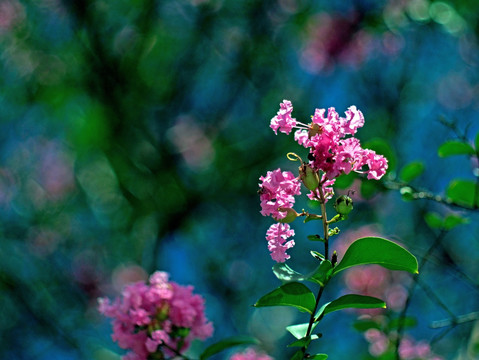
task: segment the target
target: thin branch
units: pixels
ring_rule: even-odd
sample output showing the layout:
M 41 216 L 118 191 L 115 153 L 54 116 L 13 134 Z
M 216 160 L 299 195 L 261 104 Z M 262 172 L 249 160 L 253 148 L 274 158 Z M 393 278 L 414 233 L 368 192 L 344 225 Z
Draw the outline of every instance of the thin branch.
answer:
M 405 303 L 404 307 L 399 316 L 398 320 L 398 324 L 396 346 L 396 359 L 400 360 L 399 348 L 401 343 L 402 337 L 404 330 L 405 320 L 408 309 L 417 284 L 418 285 L 420 273 L 413 275 L 413 281 L 410 286 L 408 290 L 408 296 Z M 419 262 L 418 268 L 422 269 L 430 257 L 433 252 L 440 244 L 447 232 L 443 229 L 436 237 L 436 238 L 432 245 L 428 249 Z
M 441 320 L 433 321 L 430 326 L 430 327 L 434 329 L 439 328 L 450 326 L 454 326 L 468 322 L 474 321 L 479 319 L 479 312 L 472 312 L 467 314 L 455 316 L 456 317 Z

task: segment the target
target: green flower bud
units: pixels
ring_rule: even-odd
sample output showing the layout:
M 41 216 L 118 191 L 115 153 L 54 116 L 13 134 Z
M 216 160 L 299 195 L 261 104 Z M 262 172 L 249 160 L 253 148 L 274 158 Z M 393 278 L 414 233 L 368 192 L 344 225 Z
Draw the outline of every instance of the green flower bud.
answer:
M 352 199 L 348 196 L 346 195 L 342 195 L 336 199 L 335 204 L 334 202 L 334 207 L 337 213 L 341 215 L 348 215 L 353 209 L 353 203 Z
M 278 221 L 282 223 L 290 223 L 294 221 L 299 215 L 294 209 L 290 208 L 282 209 L 281 207 L 279 210 L 282 212 L 286 212 L 286 216 L 285 217 L 280 219 L 275 219 Z
M 299 167 L 299 176 L 305 187 L 312 191 L 316 190 L 318 187 L 320 182 L 318 172 L 312 169 L 310 165 L 305 163 L 301 163 L 303 164 Z

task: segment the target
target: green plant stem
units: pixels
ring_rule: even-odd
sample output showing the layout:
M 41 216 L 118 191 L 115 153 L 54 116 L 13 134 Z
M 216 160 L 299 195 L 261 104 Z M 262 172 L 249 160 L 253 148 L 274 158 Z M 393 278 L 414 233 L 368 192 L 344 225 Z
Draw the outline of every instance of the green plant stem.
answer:
M 321 184 L 319 184 L 318 190 L 320 197 L 321 213 L 322 221 L 323 225 L 325 250 L 324 249 L 325 255 L 325 259 L 328 260 L 328 251 L 329 229 L 329 224 L 327 219 L 326 206 L 325 204 L 326 200 L 323 193 Z M 308 328 L 306 333 L 306 337 L 310 336 L 312 331 L 312 327 L 314 323 L 315 319 L 315 315 L 325 286 L 321 286 L 318 292 L 315 305 L 309 321 Z M 303 360 L 306 353 L 306 346 L 302 347 L 303 355 Z
M 176 358 L 180 357 L 182 359 L 186 360 L 190 360 L 189 358 L 182 354 L 177 350 L 175 349 L 163 342 L 161 345 L 167 348 L 175 354 L 174 358 Z
M 324 233 L 325 255 L 325 259 L 327 260 L 329 259 L 328 252 L 329 228 L 329 224 L 327 219 L 326 206 L 325 204 L 326 202 L 323 191 L 322 190 L 322 186 L 320 183 L 319 187 L 320 201 L 322 217 L 323 229 Z

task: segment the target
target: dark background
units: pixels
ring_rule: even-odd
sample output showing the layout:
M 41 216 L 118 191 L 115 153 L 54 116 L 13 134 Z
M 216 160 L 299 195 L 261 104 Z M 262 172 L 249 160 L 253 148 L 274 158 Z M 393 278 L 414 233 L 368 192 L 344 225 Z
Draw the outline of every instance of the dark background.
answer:
M 272 220 L 261 217 L 257 192 L 259 177 L 277 168 L 294 171 L 298 165 L 285 159 L 289 150 L 307 157 L 291 136 L 275 136 L 268 125 L 284 98 L 293 101 L 295 118 L 306 123 L 315 108 L 335 107 L 340 114 L 354 104 L 365 114 L 366 125 L 357 133 L 363 144 L 389 157 L 390 169 L 383 182 L 363 186 L 355 179 L 356 199 L 355 210 L 341 227 L 338 243 L 354 231 L 372 232 L 400 242 L 420 259 L 441 232 L 426 225 L 423 214 L 432 210 L 444 216 L 453 212 L 470 219 L 469 223 L 444 233 L 420 274 L 435 296 L 418 287 L 407 313 L 416 317 L 419 325 L 406 331 L 417 340 L 433 341 L 434 352 L 448 360 L 478 349 L 473 320 L 454 327 L 442 338 L 441 329 L 429 329 L 431 322 L 452 316 L 478 311 L 478 229 L 476 212 L 427 200 L 403 201 L 396 176 L 410 161 L 422 161 L 426 171 L 412 183 L 442 196 L 453 178 L 473 179 L 474 160 L 463 156 L 440 158 L 436 152 L 442 142 L 463 136 L 472 141 L 478 131 L 479 83 L 478 13 L 476 1 L 332 1 L 284 0 L 273 1 L 35 0 L 29 1 L 1 0 L 0 9 L 0 359 L 118 359 L 123 352 L 111 341 L 109 321 L 98 314 L 96 307 L 98 296 L 116 296 L 126 282 L 141 279 L 156 270 L 169 271 L 174 282 L 193 285 L 207 300 L 207 316 L 215 323 L 215 336 L 208 343 L 236 334 L 251 334 L 262 340 L 265 351 L 281 360 L 292 351 L 283 349 L 292 339 L 283 327 L 306 319 L 304 315 L 285 308 L 254 309 L 250 304 L 280 284 L 271 272 L 272 262 L 263 237 Z M 331 359 L 368 358 L 368 343 L 351 326 L 357 314 L 338 311 L 320 326 L 325 338 L 317 342 L 318 351 L 329 353 Z M 290 263 L 303 270 L 314 265 L 308 253 L 315 246 L 305 236 L 318 230 L 317 224 L 294 223 L 296 244 Z M 324 296 L 329 301 L 345 290 L 341 279 Z M 204 345 L 195 343 L 190 353 L 195 357 Z

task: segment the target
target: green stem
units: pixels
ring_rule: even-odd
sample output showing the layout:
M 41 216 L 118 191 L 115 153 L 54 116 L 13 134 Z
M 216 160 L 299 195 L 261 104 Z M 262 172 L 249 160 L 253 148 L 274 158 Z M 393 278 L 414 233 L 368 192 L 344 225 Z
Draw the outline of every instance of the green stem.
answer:
M 329 224 L 327 219 L 326 206 L 325 204 L 326 200 L 322 188 L 322 184 L 319 184 L 318 191 L 320 196 L 320 200 L 323 228 L 324 233 L 325 255 L 325 259 L 328 260 L 329 256 L 329 249 L 328 245 L 329 235 Z M 315 305 L 309 321 L 308 328 L 306 333 L 306 337 L 310 336 L 312 331 L 312 327 L 314 323 L 315 319 L 315 315 L 325 286 L 321 286 L 318 292 Z M 306 353 L 306 346 L 302 347 L 303 355 L 303 360 Z

